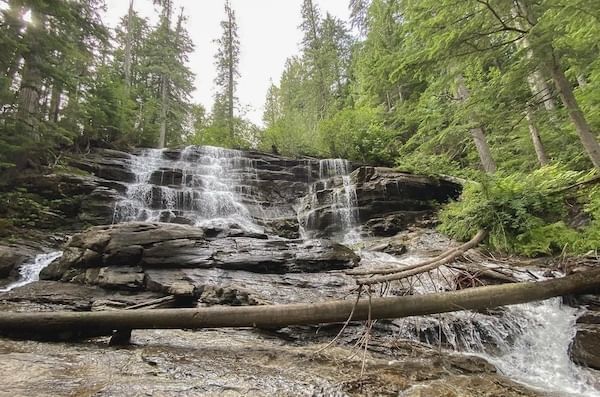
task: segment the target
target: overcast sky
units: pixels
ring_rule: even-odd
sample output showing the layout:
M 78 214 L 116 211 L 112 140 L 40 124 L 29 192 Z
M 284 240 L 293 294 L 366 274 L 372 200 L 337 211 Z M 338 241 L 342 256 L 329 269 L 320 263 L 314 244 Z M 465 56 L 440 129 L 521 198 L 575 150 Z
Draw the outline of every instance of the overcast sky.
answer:
M 237 16 L 241 46 L 240 71 L 242 75 L 238 88 L 238 96 L 242 105 L 251 107 L 247 117 L 257 124 L 261 123 L 265 95 L 271 79 L 275 82 L 279 81 L 286 59 L 290 56 L 298 53 L 298 46 L 302 36 L 298 28 L 301 22 L 300 13 L 302 0 L 232 0 L 232 6 Z M 194 101 L 201 103 L 210 111 L 212 105 L 214 92 L 213 81 L 215 77 L 214 56 L 217 50 L 213 41 L 221 35 L 220 21 L 224 18 L 224 0 L 174 0 L 176 7 L 184 7 L 184 12 L 188 19 L 187 28 L 195 46 L 195 51 L 190 58 L 190 67 L 196 76 Z M 348 0 L 315 0 L 324 15 L 327 10 L 333 15 L 344 20 L 348 19 Z M 107 14 L 104 20 L 113 27 L 127 12 L 129 0 L 107 0 Z M 142 15 L 156 22 L 158 10 L 152 4 L 152 0 L 135 0 L 135 9 Z

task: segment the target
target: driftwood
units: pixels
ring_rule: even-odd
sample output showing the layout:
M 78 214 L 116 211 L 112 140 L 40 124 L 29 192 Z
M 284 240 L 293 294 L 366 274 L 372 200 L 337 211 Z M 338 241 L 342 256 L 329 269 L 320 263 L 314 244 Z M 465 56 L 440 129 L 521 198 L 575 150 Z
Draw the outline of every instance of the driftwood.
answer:
M 123 310 L 132 310 L 147 309 L 151 309 L 155 308 L 174 303 L 176 302 L 176 297 L 173 295 L 167 295 L 167 296 L 148 301 L 142 303 L 127 307 Z
M 484 240 L 487 235 L 487 231 L 481 229 L 470 241 L 458 247 L 451 249 L 436 257 L 423 262 L 397 269 L 367 272 L 366 274 L 372 275 L 377 274 L 382 274 L 382 276 L 356 279 L 356 283 L 360 285 L 370 285 L 384 283 L 392 281 L 399 280 L 434 270 L 441 266 L 452 262 L 463 255 L 464 253 L 480 244 Z M 353 275 L 362 275 L 363 273 L 354 272 Z
M 298 325 L 333 323 L 342 323 L 350 317 L 354 321 L 398 318 L 465 310 L 477 310 L 547 299 L 553 297 L 578 293 L 588 293 L 600 289 L 600 269 L 561 278 L 538 282 L 516 283 L 474 288 L 449 292 L 409 296 L 333 301 L 318 303 L 236 307 L 218 307 L 190 309 L 125 310 L 100 312 L 52 312 L 0 313 L 0 334 L 32 338 L 75 331 L 82 334 L 114 330 L 147 329 L 193 329 L 231 327 L 250 327 L 271 328 Z

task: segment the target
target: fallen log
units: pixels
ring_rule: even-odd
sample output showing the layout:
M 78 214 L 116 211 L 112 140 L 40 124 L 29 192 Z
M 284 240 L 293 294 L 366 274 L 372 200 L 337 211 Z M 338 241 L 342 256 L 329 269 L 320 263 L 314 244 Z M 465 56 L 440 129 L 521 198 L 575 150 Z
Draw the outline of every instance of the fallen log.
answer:
M 231 327 L 237 328 L 248 327 L 270 328 L 286 326 L 345 322 L 352 312 L 353 321 L 372 319 L 389 319 L 465 310 L 479 310 L 546 299 L 559 296 L 592 292 L 600 290 L 600 269 L 545 281 L 507 284 L 474 288 L 449 292 L 409 296 L 363 299 L 359 301 L 351 300 L 329 301 L 320 303 L 233 307 L 217 307 L 193 309 L 128 310 L 99 312 L 0 312 L 0 334 L 22 337 L 32 337 L 36 335 L 78 331 L 82 334 L 116 330 L 143 329 L 193 329 Z

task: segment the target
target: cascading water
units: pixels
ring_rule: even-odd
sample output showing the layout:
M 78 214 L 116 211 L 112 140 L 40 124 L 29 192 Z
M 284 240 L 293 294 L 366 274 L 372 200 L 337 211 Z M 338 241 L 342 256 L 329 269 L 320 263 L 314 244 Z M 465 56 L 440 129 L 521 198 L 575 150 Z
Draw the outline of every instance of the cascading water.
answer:
M 0 290 L 0 292 L 6 292 L 14 289 L 34 282 L 39 280 L 40 272 L 51 263 L 62 256 L 64 252 L 58 251 L 45 254 L 40 254 L 36 256 L 32 262 L 23 264 L 19 273 L 20 277 L 19 280 L 8 285 L 4 288 Z
M 260 229 L 254 222 L 248 208 L 243 202 L 244 196 L 252 196 L 252 181 L 256 181 L 256 170 L 251 160 L 242 156 L 243 152 L 207 146 L 200 147 L 190 146 L 183 150 L 179 159 L 174 160 L 168 157 L 165 150 L 147 149 L 136 155 L 131 156 L 130 170 L 135 174 L 136 181 L 129 185 L 124 198 L 115 204 L 114 222 L 141 221 L 156 221 L 186 223 L 198 225 L 209 222 L 233 223 L 250 230 Z
M 576 321 L 581 312 L 577 309 L 561 304 L 560 297 L 548 300 L 510 306 L 491 312 L 457 312 L 395 320 L 396 337 L 417 341 L 422 341 L 434 346 L 442 346 L 458 352 L 472 354 L 484 357 L 506 376 L 534 388 L 564 396 L 593 396 L 600 397 L 600 382 L 596 373 L 573 364 L 569 356 L 569 347 L 576 333 Z M 442 267 L 439 272 L 433 272 L 430 277 L 422 277 L 412 286 L 405 285 L 411 291 L 394 291 L 398 293 L 430 293 L 455 287 L 449 284 L 453 276 L 447 268 Z M 363 252 L 362 256 L 369 261 L 382 264 L 393 262 L 397 266 L 397 258 L 386 254 L 370 252 Z M 423 258 L 409 256 L 402 258 L 403 263 L 410 264 L 420 262 Z M 537 279 L 543 278 L 542 272 L 531 270 L 529 274 L 534 274 Z
M 311 232 L 319 228 L 313 223 L 314 212 L 328 205 L 332 213 L 332 222 L 342 237 L 342 241 L 346 243 L 353 243 L 358 241 L 360 237 L 360 228 L 358 218 L 358 203 L 356 191 L 356 187 L 351 178 L 352 167 L 349 161 L 341 159 L 325 159 L 319 161 L 319 180 L 310 186 L 308 201 L 304 204 L 308 209 L 303 215 L 304 219 L 300 223 L 305 225 L 304 230 L 305 234 L 310 237 Z M 321 192 L 331 190 L 331 196 L 325 202 L 321 202 Z

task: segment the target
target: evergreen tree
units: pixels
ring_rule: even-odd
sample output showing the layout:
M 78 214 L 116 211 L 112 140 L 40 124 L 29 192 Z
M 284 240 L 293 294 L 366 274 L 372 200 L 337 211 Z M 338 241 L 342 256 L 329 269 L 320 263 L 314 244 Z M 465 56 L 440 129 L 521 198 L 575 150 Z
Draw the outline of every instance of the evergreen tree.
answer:
M 225 19 L 221 22 L 222 36 L 216 40 L 218 48 L 215 58 L 215 65 L 217 69 L 217 75 L 215 82 L 217 89 L 213 111 L 213 121 L 217 129 L 222 129 L 227 134 L 230 145 L 236 143 L 236 130 L 240 120 L 236 118 L 235 112 L 238 105 L 238 99 L 236 95 L 238 80 L 241 76 L 239 71 L 240 51 L 240 43 L 238 33 L 238 27 L 234 10 L 231 7 L 230 0 L 225 1 Z

